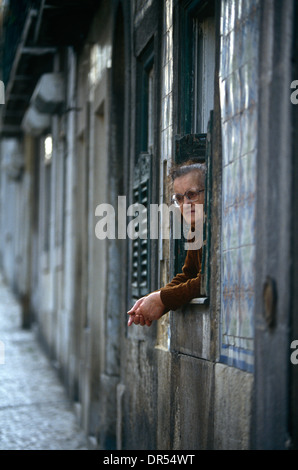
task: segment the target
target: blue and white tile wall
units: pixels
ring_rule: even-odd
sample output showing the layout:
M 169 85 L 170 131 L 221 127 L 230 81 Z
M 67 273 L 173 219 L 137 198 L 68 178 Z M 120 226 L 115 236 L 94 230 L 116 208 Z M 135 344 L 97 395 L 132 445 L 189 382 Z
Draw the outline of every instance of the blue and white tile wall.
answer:
M 162 92 L 162 108 L 161 131 L 161 148 L 160 171 L 160 188 L 159 193 L 160 197 L 159 204 L 169 204 L 168 184 L 166 184 L 168 173 L 172 163 L 172 155 L 173 151 L 172 147 L 173 125 L 173 0 L 165 0 L 163 14 L 163 37 L 161 90 Z M 169 219 L 160 213 L 160 221 L 165 240 L 160 237 L 159 242 L 159 263 L 160 261 L 159 285 L 165 285 L 169 280 L 170 265 L 169 254 L 169 245 L 166 239 L 170 238 L 170 228 Z M 158 323 L 158 327 L 157 348 L 169 349 L 170 345 L 170 329 L 168 316 L 164 316 Z
M 222 205 L 222 248 L 221 252 L 222 276 L 221 298 L 222 302 L 220 361 L 248 371 L 253 371 L 254 353 L 254 334 L 253 315 L 254 311 L 255 239 L 256 169 L 258 114 L 258 83 L 259 0 L 223 0 L 221 7 L 221 33 L 220 86 L 223 156 Z

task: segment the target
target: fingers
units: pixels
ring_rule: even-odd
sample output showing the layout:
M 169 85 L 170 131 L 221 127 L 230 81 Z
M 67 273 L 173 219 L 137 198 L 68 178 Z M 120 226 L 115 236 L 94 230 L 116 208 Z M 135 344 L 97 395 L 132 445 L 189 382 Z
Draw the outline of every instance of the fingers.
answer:
M 134 322 L 137 326 L 138 325 L 144 326 L 145 322 L 143 315 L 139 313 L 136 313 L 134 318 Z
M 144 326 L 146 326 L 145 325 L 149 327 L 152 325 L 152 321 L 144 319 L 143 315 L 139 314 L 132 314 L 129 319 L 128 322 L 128 326 L 131 326 L 133 323 L 137 325 Z
M 141 324 L 143 327 L 144 323 L 144 319 L 142 315 L 136 314 L 134 313 L 130 315 L 128 322 L 128 326 L 131 326 L 133 323 L 137 325 Z
M 127 313 L 130 317 L 128 321 L 128 326 L 130 326 L 134 323 L 138 325 L 139 324 L 141 324 L 143 326 L 145 324 L 143 316 L 139 313 L 139 308 L 141 304 L 143 299 L 142 298 L 138 300 L 137 300 L 133 306 Z
M 128 322 L 128 326 L 131 326 L 133 323 L 137 325 L 145 326 L 145 325 L 150 327 L 152 325 L 152 321 L 144 318 L 141 307 L 144 300 L 144 298 L 139 298 L 135 303 L 131 309 L 126 313 L 130 316 Z
M 133 306 L 127 313 L 127 314 L 132 315 L 134 312 L 135 314 L 136 308 L 137 310 L 143 300 L 142 298 L 141 298 L 137 300 Z

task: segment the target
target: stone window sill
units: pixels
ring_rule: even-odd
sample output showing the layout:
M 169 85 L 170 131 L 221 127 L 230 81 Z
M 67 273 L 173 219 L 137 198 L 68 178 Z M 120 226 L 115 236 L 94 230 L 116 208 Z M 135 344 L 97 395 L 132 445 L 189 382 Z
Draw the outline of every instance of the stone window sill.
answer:
M 200 298 L 195 298 L 190 301 L 190 304 L 195 304 L 204 305 L 208 303 L 209 299 L 208 297 L 198 297 Z

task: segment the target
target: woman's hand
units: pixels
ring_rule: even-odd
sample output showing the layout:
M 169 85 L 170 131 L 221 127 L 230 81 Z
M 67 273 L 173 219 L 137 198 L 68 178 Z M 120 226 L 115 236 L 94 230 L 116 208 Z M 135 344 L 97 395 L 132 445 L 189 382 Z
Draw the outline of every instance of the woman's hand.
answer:
M 128 325 L 129 327 L 132 323 L 143 326 L 145 325 L 150 326 L 154 320 L 158 320 L 164 314 L 165 307 L 161 300 L 160 296 L 160 292 L 154 292 L 145 297 L 140 298 L 128 312 L 127 312 L 130 317 L 128 321 Z

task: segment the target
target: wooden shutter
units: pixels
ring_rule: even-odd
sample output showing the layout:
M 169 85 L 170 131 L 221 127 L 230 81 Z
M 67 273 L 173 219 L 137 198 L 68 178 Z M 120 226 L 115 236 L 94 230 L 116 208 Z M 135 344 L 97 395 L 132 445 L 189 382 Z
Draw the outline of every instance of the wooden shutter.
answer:
M 151 173 L 151 155 L 147 153 L 141 153 L 139 157 L 138 162 L 135 168 L 133 191 L 133 204 L 140 204 L 146 208 L 147 217 L 141 227 L 135 227 L 135 229 L 139 235 L 133 242 L 132 259 L 132 297 L 136 299 L 142 297 L 150 292 L 150 226 L 149 228 L 150 212 L 151 188 L 150 189 Z

